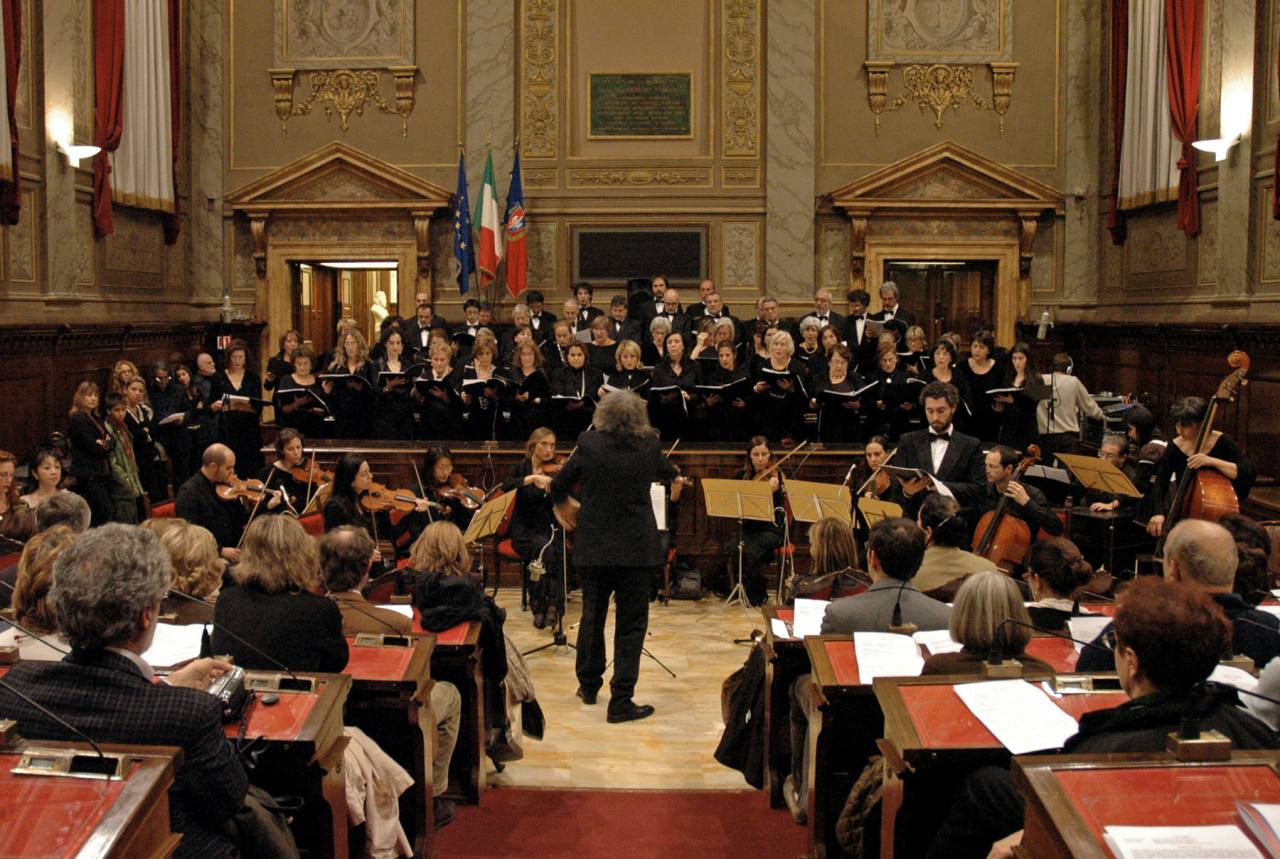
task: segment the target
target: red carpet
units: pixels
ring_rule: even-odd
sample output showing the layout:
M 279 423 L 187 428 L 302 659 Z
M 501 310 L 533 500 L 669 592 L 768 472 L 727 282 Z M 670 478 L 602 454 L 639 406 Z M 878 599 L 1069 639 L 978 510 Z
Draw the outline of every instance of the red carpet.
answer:
M 486 790 L 480 806 L 460 806 L 455 820 L 437 833 L 437 856 L 441 859 L 465 859 L 569 857 L 576 859 L 651 859 L 655 857 L 690 857 L 694 859 L 793 859 L 804 854 L 805 830 L 793 823 L 785 809 L 769 809 L 766 795 L 759 791 L 585 791 L 503 788 Z

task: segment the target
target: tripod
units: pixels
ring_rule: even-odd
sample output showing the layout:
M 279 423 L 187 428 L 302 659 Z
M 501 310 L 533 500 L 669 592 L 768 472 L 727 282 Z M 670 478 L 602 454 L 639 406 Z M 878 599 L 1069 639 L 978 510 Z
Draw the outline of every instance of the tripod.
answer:
M 739 518 L 738 522 L 739 530 L 737 569 L 737 577 L 730 592 L 725 600 L 724 605 L 727 606 L 736 603 L 740 605 L 745 611 L 748 607 L 748 601 L 746 597 L 744 583 L 744 547 L 745 543 L 744 520 Z
M 577 646 L 568 641 L 564 631 L 564 610 L 559 610 L 557 614 L 557 621 L 551 642 L 538 646 L 522 653 L 524 657 L 552 647 L 560 647 L 567 646 L 577 651 Z M 567 607 L 568 595 L 567 572 L 567 541 L 565 532 L 561 530 L 561 544 L 562 568 L 561 572 L 562 594 Z M 554 543 L 556 527 L 552 525 L 552 538 L 547 545 Z

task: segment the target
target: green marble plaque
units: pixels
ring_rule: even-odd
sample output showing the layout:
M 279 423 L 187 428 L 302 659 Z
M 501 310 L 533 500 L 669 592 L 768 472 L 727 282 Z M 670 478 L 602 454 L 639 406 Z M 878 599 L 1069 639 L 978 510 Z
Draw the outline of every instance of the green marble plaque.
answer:
M 687 73 L 593 73 L 589 75 L 588 97 L 589 139 L 628 138 L 671 139 L 689 139 L 693 137 L 693 75 Z

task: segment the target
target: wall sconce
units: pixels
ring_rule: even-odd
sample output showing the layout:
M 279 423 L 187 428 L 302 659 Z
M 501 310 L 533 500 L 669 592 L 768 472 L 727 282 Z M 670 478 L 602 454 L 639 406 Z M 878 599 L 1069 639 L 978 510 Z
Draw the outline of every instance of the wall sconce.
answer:
M 54 108 L 49 111 L 46 121 L 46 125 L 50 138 L 54 143 L 57 150 L 63 154 L 71 167 L 78 168 L 81 161 L 90 158 L 99 153 L 100 147 L 89 145 L 81 145 L 73 143 L 74 135 L 74 129 L 71 117 L 65 110 Z
M 1220 162 L 1226 159 L 1231 149 L 1241 142 L 1242 135 L 1238 134 L 1231 138 L 1217 138 L 1193 141 L 1192 145 L 1195 149 L 1213 154 L 1215 162 Z
M 63 153 L 71 167 L 78 168 L 82 160 L 92 158 L 102 150 L 98 146 L 67 143 L 55 141 L 58 150 Z

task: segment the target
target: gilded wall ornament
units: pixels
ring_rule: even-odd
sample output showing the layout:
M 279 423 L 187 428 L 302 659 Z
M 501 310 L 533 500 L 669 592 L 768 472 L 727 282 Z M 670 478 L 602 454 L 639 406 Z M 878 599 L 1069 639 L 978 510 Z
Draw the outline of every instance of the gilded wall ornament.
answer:
M 521 137 L 523 155 L 529 157 L 554 157 L 556 153 L 557 119 L 558 106 L 556 87 L 558 0 L 526 0 L 524 8 L 522 51 L 523 65 L 523 83 Z
M 758 152 L 759 113 L 758 109 L 759 49 L 759 12 L 757 0 L 725 0 L 724 13 L 724 46 L 725 56 L 723 66 L 724 104 L 724 155 L 729 156 L 756 156 Z
M 921 111 L 927 109 L 933 112 L 935 128 L 941 129 L 947 109 L 955 111 L 967 103 L 980 110 L 991 110 L 998 115 L 1000 134 L 1004 133 L 1004 118 L 1011 103 L 1013 81 L 1018 63 L 988 63 L 992 78 L 992 102 L 988 103 L 974 91 L 976 66 L 936 63 L 931 65 L 911 64 L 902 67 L 903 92 L 889 102 L 888 95 L 888 78 L 894 63 L 881 61 L 868 61 L 864 65 L 868 81 L 868 103 L 875 117 L 875 134 L 879 134 L 881 113 L 895 112 L 913 103 Z
M 387 101 L 381 94 L 382 72 L 368 69 L 341 69 L 309 72 L 310 91 L 303 100 L 294 105 L 293 93 L 294 69 L 270 69 L 276 111 L 283 131 L 290 116 L 309 115 L 318 103 L 326 118 L 338 114 L 341 131 L 349 131 L 351 115 L 363 116 L 366 106 L 372 106 L 383 114 L 398 115 L 402 121 L 402 138 L 407 138 L 407 123 L 415 102 L 414 94 L 415 66 L 399 66 L 388 69 L 393 78 L 395 91 L 394 103 Z

